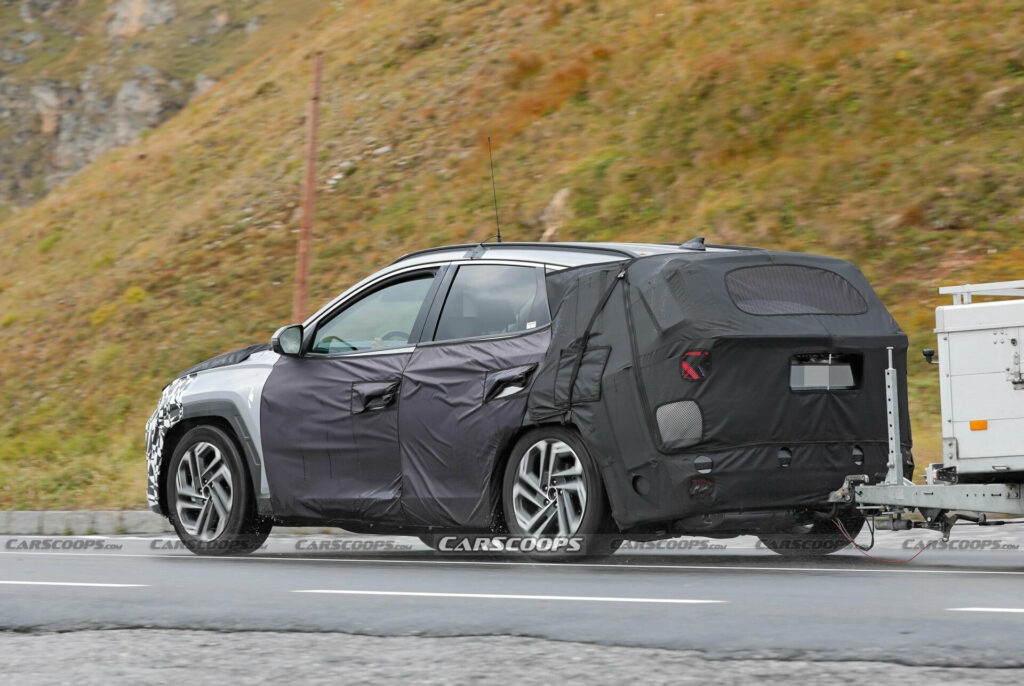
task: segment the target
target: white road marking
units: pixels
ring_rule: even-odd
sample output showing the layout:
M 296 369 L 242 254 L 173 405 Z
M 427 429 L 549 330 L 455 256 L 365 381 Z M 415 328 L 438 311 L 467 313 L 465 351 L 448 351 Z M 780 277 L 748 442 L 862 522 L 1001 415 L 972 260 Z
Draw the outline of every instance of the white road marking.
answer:
M 310 590 L 294 590 L 293 593 L 332 594 L 378 596 L 420 597 L 437 598 L 481 599 L 518 600 L 534 600 L 633 603 L 678 604 L 712 604 L 729 602 L 720 600 L 665 598 L 613 597 L 593 596 L 530 595 L 510 594 L 468 593 L 392 591 L 357 590 L 312 589 Z
M 962 608 L 947 608 L 948 611 L 969 612 L 1003 613 L 1024 613 L 1024 608 L 997 608 L 975 607 L 964 607 Z
M 71 582 L 53 582 L 31 581 L 0 580 L 0 585 L 25 585 L 48 586 L 90 587 L 113 588 L 148 587 L 148 585 L 142 584 L 99 583 Z

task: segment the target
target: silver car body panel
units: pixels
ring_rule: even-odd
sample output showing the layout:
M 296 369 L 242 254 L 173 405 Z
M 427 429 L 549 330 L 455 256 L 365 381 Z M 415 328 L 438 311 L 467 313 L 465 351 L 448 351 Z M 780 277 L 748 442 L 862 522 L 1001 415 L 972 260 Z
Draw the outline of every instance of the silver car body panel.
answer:
M 260 431 L 260 406 L 263 386 L 279 356 L 270 350 L 254 354 L 238 364 L 201 371 L 176 379 L 164 389 L 158 407 L 147 424 L 147 500 L 151 509 L 161 512 L 159 486 L 164 453 L 164 440 L 169 430 L 182 420 L 205 416 L 219 416 L 231 423 L 234 418 L 242 424 L 243 436 L 239 436 L 254 476 L 254 485 L 259 496 L 269 496 Z

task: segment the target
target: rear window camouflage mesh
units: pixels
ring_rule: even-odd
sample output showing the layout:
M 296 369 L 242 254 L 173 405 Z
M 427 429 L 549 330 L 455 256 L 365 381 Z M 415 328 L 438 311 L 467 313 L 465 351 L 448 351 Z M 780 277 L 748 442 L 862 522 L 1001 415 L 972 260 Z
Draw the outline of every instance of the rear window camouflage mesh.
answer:
M 739 309 L 752 315 L 791 315 L 808 314 L 831 315 L 851 315 L 862 314 L 867 311 L 867 303 L 851 283 L 837 273 L 823 269 L 792 265 L 762 265 L 735 269 L 726 275 L 726 285 L 731 298 Z

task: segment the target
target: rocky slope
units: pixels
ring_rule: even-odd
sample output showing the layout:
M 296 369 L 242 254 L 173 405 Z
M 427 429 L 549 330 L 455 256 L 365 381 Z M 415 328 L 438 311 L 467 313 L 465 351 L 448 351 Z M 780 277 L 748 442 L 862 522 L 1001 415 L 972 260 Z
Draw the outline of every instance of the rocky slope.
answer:
M 266 24 L 294 26 L 299 16 L 281 12 L 289 3 L 255 0 L 207 2 L 191 0 L 1 0 L 0 5 L 0 205 L 23 205 L 36 200 L 107 150 L 136 141 L 141 135 L 166 120 L 249 58 L 262 37 L 252 38 Z M 315 12 L 317 3 L 311 2 L 308 9 Z

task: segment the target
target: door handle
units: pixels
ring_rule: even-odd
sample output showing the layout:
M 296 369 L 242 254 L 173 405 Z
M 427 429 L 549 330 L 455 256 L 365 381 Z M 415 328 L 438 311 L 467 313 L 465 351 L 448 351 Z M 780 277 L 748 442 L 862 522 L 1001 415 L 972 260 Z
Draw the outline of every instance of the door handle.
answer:
M 489 374 L 485 381 L 485 389 L 484 398 L 485 402 L 509 397 L 523 391 L 528 385 L 538 364 L 534 364 L 517 367 Z
M 353 385 L 352 408 L 353 415 L 365 412 L 373 412 L 385 410 L 392 405 L 398 398 L 401 382 L 396 380 L 391 382 L 358 382 Z
M 499 399 L 513 395 L 521 391 L 525 388 L 525 383 L 521 384 L 511 384 L 503 386 L 497 394 L 493 396 L 493 399 Z
M 385 409 L 393 403 L 396 395 L 395 391 L 390 391 L 384 393 L 372 395 L 367 398 L 366 407 L 365 406 L 366 411 L 377 411 Z

